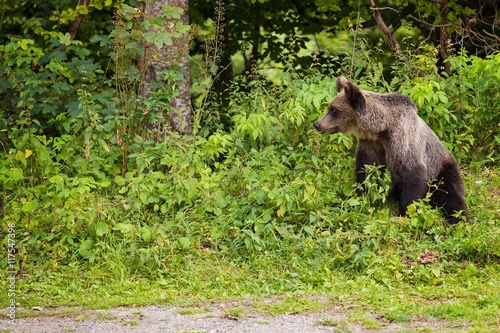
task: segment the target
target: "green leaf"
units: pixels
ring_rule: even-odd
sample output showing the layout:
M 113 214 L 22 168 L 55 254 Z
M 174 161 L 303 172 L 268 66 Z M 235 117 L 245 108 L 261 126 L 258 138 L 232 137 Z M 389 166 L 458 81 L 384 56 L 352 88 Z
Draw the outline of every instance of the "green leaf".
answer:
M 71 43 L 71 35 L 69 33 L 63 34 L 65 35 L 60 34 L 59 39 L 60 44 L 63 45 L 70 45 Z
M 34 44 L 33 40 L 29 39 L 22 39 L 22 40 L 18 42 L 20 47 L 21 47 L 22 50 L 26 50 L 28 49 L 28 45 Z
M 180 19 L 181 18 L 181 14 L 185 11 L 182 8 L 173 6 L 165 5 L 160 7 L 164 14 L 164 17 L 176 19 Z
M 441 272 L 439 268 L 432 268 L 431 271 L 437 279 L 438 278 L 441 276 Z
M 140 201 L 141 199 L 142 204 L 147 204 L 148 202 L 148 197 L 149 199 L 148 193 L 144 192 L 141 192 L 139 195 Z
M 118 12 L 119 12 L 120 16 L 128 18 L 130 18 L 137 14 L 137 12 L 135 8 L 131 6 L 124 4 L 122 4 L 121 7 Z M 108 1 L 110 0 L 105 0 Z M 102 7 L 101 8 L 102 10 Z
M 360 202 L 354 198 L 349 198 L 351 199 L 347 200 L 347 204 L 352 207 L 357 206 L 361 205 L 360 204 Z
M 79 253 L 79 255 L 83 257 L 84 258 L 89 258 L 94 256 L 93 250 L 94 246 L 94 242 L 92 240 L 88 239 L 86 240 L 80 244 Z
M 180 245 L 185 249 L 188 249 L 191 245 L 191 241 L 189 237 L 180 237 L 179 240 Z
M 444 93 L 442 94 L 437 95 L 439 96 L 439 100 L 443 103 L 445 104 L 448 103 L 448 99 L 446 95 Z
M 120 186 L 126 185 L 125 184 L 126 182 L 124 178 L 120 176 L 116 176 L 115 179 L 114 178 L 116 184 Z
M 11 168 L 9 173 L 8 174 L 10 181 L 14 182 L 25 179 L 24 178 L 23 171 L 21 168 Z
M 158 34 L 158 35 L 154 42 L 157 48 L 160 48 L 164 46 L 164 45 L 169 46 L 173 45 L 172 44 L 172 39 L 166 34 Z
M 79 4 L 76 8 L 76 11 L 81 15 L 87 15 L 89 13 L 88 8 L 88 7 L 80 5 Z
M 311 155 L 311 160 L 316 168 L 319 168 L 319 163 L 317 157 L 315 155 Z
M 39 204 L 38 200 L 35 199 L 27 203 L 22 206 L 22 211 L 26 212 L 30 212 L 35 210 L 38 206 Z
M 80 249 L 83 250 L 91 250 L 93 248 L 94 244 L 93 240 L 87 239 L 85 241 L 80 244 Z
M 140 230 L 140 235 L 142 239 L 146 242 L 148 242 L 152 240 L 153 236 L 153 234 L 150 228 L 151 227 L 146 226 L 142 226 Z
M 105 188 L 109 187 L 111 185 L 111 181 L 109 180 L 105 180 L 99 183 L 100 187 Z
M 134 225 L 130 224 L 122 223 L 117 223 L 113 228 L 113 230 L 121 231 L 124 234 L 129 234 L 135 229 Z
M 60 175 L 55 175 L 49 179 L 49 182 L 53 184 L 57 184 L 62 185 L 64 184 L 64 178 Z
M 309 226 L 305 226 L 303 227 L 303 231 L 304 231 L 310 236 L 315 236 L 315 235 L 311 227 Z
M 109 228 L 107 224 L 101 221 L 98 221 L 95 226 L 96 230 L 96 235 L 100 237 L 108 233 L 109 232 Z

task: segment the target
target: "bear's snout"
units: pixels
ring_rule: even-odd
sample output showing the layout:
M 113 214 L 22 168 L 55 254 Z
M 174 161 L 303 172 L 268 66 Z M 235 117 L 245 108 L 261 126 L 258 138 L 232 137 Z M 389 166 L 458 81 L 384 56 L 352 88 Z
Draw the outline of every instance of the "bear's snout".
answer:
M 330 134 L 336 132 L 333 130 L 334 129 L 327 126 L 325 126 L 325 124 L 321 122 L 321 119 L 313 123 L 314 128 L 320 133 L 323 134 Z

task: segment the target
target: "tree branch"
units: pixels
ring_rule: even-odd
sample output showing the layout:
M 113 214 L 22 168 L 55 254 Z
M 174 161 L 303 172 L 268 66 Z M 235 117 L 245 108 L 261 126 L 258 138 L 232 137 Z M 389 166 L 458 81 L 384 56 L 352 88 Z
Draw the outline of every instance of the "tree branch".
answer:
M 80 14 L 72 23 L 69 29 L 70 38 L 71 42 L 76 36 L 79 27 L 83 19 L 84 15 Z M 79 0 L 77 7 L 79 6 L 83 6 L 88 7 L 90 3 L 90 0 Z M 67 45 L 59 45 L 58 50 L 63 52 L 67 49 Z
M 383 19 L 381 14 L 380 12 L 380 8 L 377 7 L 374 0 L 370 0 L 371 7 L 372 13 L 373 11 L 373 16 L 378 25 L 384 34 L 386 34 L 389 38 L 391 45 L 390 44 L 391 49 L 395 52 L 397 58 L 401 58 L 401 49 L 398 41 L 393 32 L 388 27 Z
M 373 12 L 373 16 L 378 25 L 384 34 L 385 34 L 389 37 L 391 45 L 390 46 L 393 51 L 394 51 L 397 58 L 400 59 L 402 58 L 402 51 L 398 41 L 394 33 L 397 28 L 392 31 L 389 29 L 382 17 L 380 12 L 381 8 L 378 8 L 374 0 L 370 0 L 371 8 Z M 417 67 L 415 70 L 418 76 L 424 76 L 425 74 Z M 400 13 L 396 9 L 390 9 L 394 11 Z M 384 7 L 384 9 L 389 9 L 387 8 Z

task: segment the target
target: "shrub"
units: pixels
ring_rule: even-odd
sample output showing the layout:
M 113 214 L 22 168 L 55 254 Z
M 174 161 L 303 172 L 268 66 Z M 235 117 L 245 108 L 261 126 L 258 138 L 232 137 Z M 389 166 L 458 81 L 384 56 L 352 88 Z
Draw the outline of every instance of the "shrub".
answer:
M 500 136 L 498 132 L 498 125 L 500 121 L 499 89 L 500 53 L 495 53 L 483 59 L 470 55 L 463 51 L 449 59 L 452 73 L 450 77 L 438 72 L 434 58 L 424 55 L 417 56 L 417 63 L 424 66 L 420 69 L 426 72 L 426 76 L 409 75 L 406 67 L 397 68 L 394 72 L 395 76 L 391 84 L 399 86 L 400 91 L 411 96 L 419 108 L 420 116 L 427 122 L 459 160 L 468 163 L 476 161 L 481 162 L 494 162 L 499 153 Z

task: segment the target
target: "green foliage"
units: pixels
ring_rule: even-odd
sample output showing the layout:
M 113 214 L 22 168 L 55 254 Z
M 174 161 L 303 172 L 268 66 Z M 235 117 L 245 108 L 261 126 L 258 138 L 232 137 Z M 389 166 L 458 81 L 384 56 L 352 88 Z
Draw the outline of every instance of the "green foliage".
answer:
M 426 72 L 426 76 L 422 77 L 409 75 L 405 66 L 394 68 L 395 77 L 392 84 L 400 86 L 399 90 L 413 98 L 419 109 L 419 114 L 431 127 L 460 161 L 469 162 L 473 161 L 492 162 L 499 155 L 500 139 L 499 129 L 500 119 L 498 91 L 500 62 L 500 53 L 495 53 L 483 59 L 468 55 L 465 51 L 449 60 L 452 72 L 450 76 L 440 75 L 434 65 L 435 60 L 432 55 L 419 55 L 414 60 L 421 69 Z
M 108 267 L 113 273 L 117 268 L 110 266 L 108 248 L 120 243 L 118 255 L 130 257 L 123 264 L 128 271 L 143 274 L 166 270 L 171 264 L 168 258 L 207 249 L 235 255 L 242 260 L 255 257 L 266 251 L 274 251 L 285 244 L 289 251 L 296 247 L 302 256 L 313 256 L 317 251 L 330 253 L 329 269 L 364 272 L 381 280 L 393 269 L 402 269 L 405 261 L 397 255 L 398 248 L 412 244 L 421 249 L 412 239 L 434 245 L 433 237 L 440 237 L 445 231 L 439 212 L 427 206 L 425 201 L 410 206 L 408 218 L 395 217 L 395 203 L 388 199 L 390 181 L 388 173 L 379 168 L 368 168 L 366 185 L 368 192 L 357 197 L 353 174 L 353 139 L 342 135 L 321 137 L 307 124 L 320 115 L 334 93 L 332 80 L 320 75 L 303 79 L 286 73 L 287 86 L 269 88 L 255 80 L 250 93 L 234 89 L 231 103 L 233 131 L 216 131 L 209 136 L 176 137 L 160 142 L 130 133 L 120 141 L 110 129 L 120 129 L 119 125 L 131 124 L 127 117 L 112 115 L 102 120 L 98 101 L 83 87 L 78 93 L 81 113 L 67 124 L 73 134 L 50 139 L 32 132 L 27 124 L 24 136 L 16 136 L 11 130 L 13 146 L 6 153 L 0 169 L 2 186 L 8 195 L 4 219 L 17 225 L 26 236 L 19 244 L 19 254 L 23 261 L 32 262 L 36 259 L 41 265 L 53 265 L 49 252 L 66 263 L 83 260 Z M 487 245 L 498 240 L 498 233 L 490 233 L 491 239 L 477 243 L 473 232 L 452 252 L 458 260 L 499 256 L 498 249 Z M 420 272 L 409 270 L 399 278 L 417 281 L 432 281 L 432 270 Z M 386 272 L 373 266 L 385 260 L 392 261 L 393 268 Z M 388 251 L 395 253 L 388 260 L 381 251 Z M 28 250 L 43 240 L 36 253 Z M 151 95 L 151 102 L 156 104 L 161 96 Z M 452 244 L 447 240 L 437 245 L 446 248 Z
M 500 258 L 500 233 L 496 223 L 500 203 L 497 189 L 500 184 L 498 169 L 498 78 L 500 59 L 496 53 L 483 60 L 463 53 L 449 60 L 454 75 L 442 76 L 434 68 L 434 54 L 411 55 L 393 67 L 393 81 L 384 81 L 384 65 L 373 59 L 360 31 L 353 54 L 330 58 L 331 62 L 310 76 L 289 68 L 272 84 L 254 71 L 228 87 L 228 101 L 206 100 L 200 108 L 194 135 L 159 137 L 152 125 L 171 112 L 176 83 L 185 77 L 176 68 L 167 69 L 147 98 L 141 97 L 144 70 L 139 61 L 148 48 L 167 44 L 174 35 L 161 31 L 149 33 L 157 21 L 137 20 L 137 11 L 123 5 L 111 34 L 95 34 L 91 38 L 112 61 L 105 65 L 89 56 L 90 46 L 72 40 L 65 53 L 43 47 L 30 38 L 11 37 L 2 49 L 2 80 L 0 193 L 6 204 L 1 214 L 3 234 L 9 224 L 16 224 L 17 258 L 26 275 L 26 303 L 35 295 L 45 295 L 50 279 L 58 276 L 70 293 L 83 294 L 87 290 L 77 283 L 67 286 L 66 274 L 89 271 L 97 275 L 81 278 L 95 286 L 133 279 L 158 284 L 161 291 L 155 300 L 168 301 L 172 293 L 196 294 L 203 293 L 203 297 L 228 297 L 259 293 L 263 295 L 290 293 L 333 292 L 343 285 L 354 295 L 358 288 L 396 288 L 403 285 L 413 289 L 432 287 L 449 288 L 465 277 L 482 281 L 489 279 L 485 271 Z M 381 92 L 399 90 L 415 99 L 420 113 L 462 162 L 474 162 L 465 172 L 471 223 L 448 227 L 438 210 L 429 207 L 427 198 L 410 206 L 407 218 L 397 216 L 396 204 L 390 197 L 390 175 L 381 167 L 367 167 L 366 192 L 358 197 L 353 170 L 355 139 L 344 135 L 321 136 L 310 126 L 336 94 L 334 76 L 346 72 L 364 88 Z M 416 64 L 428 75 L 424 79 L 411 73 Z M 7 262 L 6 252 L 0 252 L 0 267 L 5 273 Z M 395 320 L 402 317 L 385 306 L 386 316 Z M 228 117 L 227 127 L 211 121 L 221 119 L 221 113 Z M 449 309 L 445 317 L 460 314 L 461 309 Z M 51 40 L 55 47 L 67 42 L 65 38 Z M 490 298 L 482 298 L 484 305 L 495 304 Z M 178 10 L 170 9 L 171 18 L 180 15 Z

